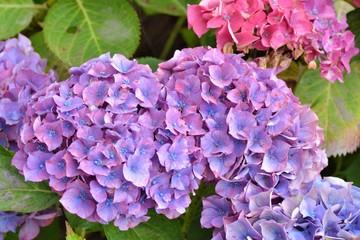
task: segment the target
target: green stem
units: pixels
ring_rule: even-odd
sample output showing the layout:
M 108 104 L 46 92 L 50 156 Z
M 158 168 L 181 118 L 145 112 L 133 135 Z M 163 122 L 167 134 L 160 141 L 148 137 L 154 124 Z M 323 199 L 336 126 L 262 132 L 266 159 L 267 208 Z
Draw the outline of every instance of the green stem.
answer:
M 206 189 L 206 185 L 202 182 L 199 187 L 200 188 L 196 191 L 196 195 L 192 198 L 191 203 L 185 214 L 184 219 L 183 217 L 184 222 L 181 230 L 183 234 L 184 238 L 184 240 L 187 240 L 188 238 L 188 233 L 191 225 L 193 221 L 195 215 L 197 211 L 202 203 L 202 196 Z
M 168 55 L 175 41 L 177 36 L 180 31 L 182 26 L 185 21 L 185 17 L 179 17 L 173 29 L 170 34 L 162 51 L 160 55 L 160 59 L 165 59 Z
M 334 176 L 337 176 L 340 172 L 342 167 L 342 163 L 343 157 L 340 157 L 336 158 L 336 167 L 335 169 Z

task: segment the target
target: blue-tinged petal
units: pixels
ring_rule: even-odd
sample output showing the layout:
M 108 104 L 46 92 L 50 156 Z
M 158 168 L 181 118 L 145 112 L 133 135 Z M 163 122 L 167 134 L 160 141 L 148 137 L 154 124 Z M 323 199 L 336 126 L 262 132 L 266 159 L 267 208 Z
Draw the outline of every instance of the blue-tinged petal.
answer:
M 152 165 L 152 163 L 149 159 L 145 158 L 144 158 L 140 155 L 130 155 L 128 159 L 123 168 L 123 172 L 125 179 L 133 183 L 135 186 L 140 187 L 144 187 L 148 184 L 150 177 L 150 169 Z
M 282 225 L 279 224 L 273 221 L 263 221 L 260 223 L 261 229 L 261 233 L 263 237 L 264 240 L 288 240 L 288 237 L 286 233 L 284 228 L 284 224 Z
M 226 223 L 225 225 L 225 229 L 226 239 L 238 240 L 251 239 L 261 239 L 261 235 L 257 232 L 246 218 L 241 217 L 235 221 L 230 223 Z

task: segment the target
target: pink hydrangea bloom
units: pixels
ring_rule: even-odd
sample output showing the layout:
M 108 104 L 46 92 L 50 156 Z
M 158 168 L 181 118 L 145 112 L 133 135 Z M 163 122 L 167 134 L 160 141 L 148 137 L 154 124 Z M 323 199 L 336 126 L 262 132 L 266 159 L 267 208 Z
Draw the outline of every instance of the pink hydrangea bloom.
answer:
M 202 0 L 199 5 L 188 5 L 188 18 L 189 28 L 193 28 L 196 34 L 200 37 L 210 29 L 216 29 L 217 47 L 221 49 L 228 42 L 236 44 L 237 50 L 247 52 L 251 49 L 264 50 L 272 49 L 281 52 L 290 50 L 294 59 L 302 55 L 307 63 L 312 63 L 316 60 L 320 61 L 321 76 L 332 82 L 337 81 L 343 81 L 342 71 L 350 72 L 349 60 L 360 51 L 354 46 L 354 35 L 347 29 L 346 18 L 338 22 L 332 0 L 321 1 L 311 0 L 304 1 L 286 0 Z

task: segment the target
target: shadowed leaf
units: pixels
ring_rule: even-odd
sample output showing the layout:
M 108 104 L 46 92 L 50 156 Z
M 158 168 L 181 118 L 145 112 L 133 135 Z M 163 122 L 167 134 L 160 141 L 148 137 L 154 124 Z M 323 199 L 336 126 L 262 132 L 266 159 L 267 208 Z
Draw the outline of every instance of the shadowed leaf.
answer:
M 152 213 L 148 215 L 152 218 L 147 222 L 142 223 L 136 227 L 127 231 L 120 231 L 113 223 L 103 226 L 105 234 L 108 240 L 118 240 L 120 239 L 133 240 L 182 240 L 181 226 L 178 220 L 169 220 L 164 216 L 156 213 Z
M 0 211 L 4 211 L 29 212 L 33 212 L 43 210 L 49 207 L 58 202 L 59 198 L 58 194 L 50 190 L 50 188 L 43 182 L 39 183 L 27 182 L 24 181 L 24 177 L 18 173 L 18 170 L 11 166 L 11 160 L 13 156 L 13 153 L 8 151 L 0 145 Z

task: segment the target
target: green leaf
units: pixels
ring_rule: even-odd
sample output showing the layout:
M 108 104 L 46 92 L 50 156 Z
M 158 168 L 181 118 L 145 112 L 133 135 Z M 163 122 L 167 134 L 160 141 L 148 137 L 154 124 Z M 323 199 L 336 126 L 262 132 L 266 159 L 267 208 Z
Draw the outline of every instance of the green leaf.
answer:
M 95 0 L 62 0 L 56 2 L 50 9 L 45 19 L 44 26 L 44 32 L 45 40 L 50 48 L 58 58 L 70 65 L 79 65 L 90 59 L 107 52 L 116 53 L 120 53 L 128 57 L 134 53 L 139 44 L 140 32 L 139 20 L 135 11 L 126 0 L 107 0 L 106 2 Z
M 45 227 L 41 227 L 40 229 L 40 233 L 36 238 L 36 240 L 50 240 L 48 239 L 55 240 L 62 240 L 65 238 L 65 234 L 62 228 L 61 223 L 63 224 L 63 223 L 58 216 L 51 224 Z
M 8 151 L 0 145 L 0 211 L 13 211 L 26 213 L 27 212 L 33 212 L 43 210 L 51 206 L 57 202 L 59 198 L 58 194 L 50 190 L 46 183 L 42 182 L 42 183 L 25 182 L 23 176 L 18 173 L 18 170 L 11 166 L 11 160 L 13 156 L 12 152 Z
M 296 89 L 295 93 L 300 99 L 303 104 L 310 104 L 312 109 L 316 112 L 319 118 L 319 124 L 324 130 L 326 150 L 328 156 L 335 156 L 350 153 L 356 150 L 360 143 L 360 96 L 359 92 L 360 86 L 360 62 L 356 61 L 351 64 L 351 74 L 345 74 L 343 83 L 338 82 L 332 83 L 320 77 L 319 70 L 315 71 L 309 70 L 305 72 Z
M 196 191 L 196 195 L 191 197 L 191 205 L 187 208 L 186 212 L 182 217 L 183 222 L 182 227 L 182 231 L 186 238 L 187 239 L 196 240 L 211 239 L 212 233 L 212 229 L 206 229 L 201 227 L 200 221 L 201 217 L 201 213 L 203 209 L 202 202 L 202 198 L 210 196 L 215 194 L 215 184 L 206 183 L 202 182 L 199 187 Z
M 201 46 L 209 46 L 215 48 L 216 46 L 216 38 L 215 33 L 213 29 L 211 29 L 202 36 L 201 35 L 200 42 Z
M 349 12 L 353 10 L 354 10 L 354 6 L 348 2 L 347 2 L 343 0 L 334 0 L 334 8 L 338 19 L 340 20 Z
M 66 240 L 84 240 L 83 238 L 75 233 L 71 227 L 68 222 L 65 222 L 66 228 Z
M 151 218 L 148 222 L 142 223 L 136 227 L 127 231 L 120 231 L 113 223 L 103 226 L 105 234 L 108 240 L 171 240 L 178 240 L 182 239 L 181 228 L 180 224 L 178 220 L 169 220 L 163 215 L 152 213 L 148 214 Z
M 139 57 L 141 58 L 137 58 L 138 63 L 141 64 L 145 64 L 149 65 L 153 72 L 155 72 L 158 68 L 158 64 L 162 62 L 163 60 L 157 58 L 151 57 Z
M 186 28 L 183 28 L 180 33 L 181 33 L 182 36 L 188 47 L 192 47 L 192 48 L 196 47 L 200 45 L 200 41 L 199 39 L 192 29 L 190 30 Z
M 47 72 L 51 69 L 53 69 L 58 75 L 58 80 L 61 81 L 66 80 L 70 75 L 68 71 L 69 67 L 68 65 L 63 62 L 52 53 L 47 46 L 45 42 L 44 35 L 42 31 L 36 33 L 30 37 L 31 42 L 34 49 L 41 57 L 47 59 L 46 72 Z
M 6 39 L 15 35 L 27 27 L 30 23 L 34 15 L 38 9 L 42 9 L 45 7 L 42 5 L 37 5 L 32 2 L 32 0 L 0 0 L 0 20 L 1 24 L 0 31 L 0 39 Z
M 306 71 L 307 67 L 307 66 L 302 64 L 299 60 L 299 62 L 292 61 L 290 65 L 286 70 L 281 72 L 278 74 L 278 78 L 279 78 L 288 82 L 298 82 L 305 71 Z
M 344 178 L 348 181 L 349 181 L 353 182 L 356 186 L 360 187 L 360 177 L 359 173 L 360 165 L 360 150 L 358 149 L 359 150 L 352 154 L 347 154 L 342 161 L 343 163 L 343 165 L 347 165 L 345 169 L 344 169 L 338 174 L 343 178 Z
M 188 3 L 184 0 L 135 0 L 138 5 L 147 10 L 153 11 L 170 15 L 179 16 L 185 16 L 186 14 L 187 9 L 186 4 Z
M 77 229 L 85 229 L 87 233 L 98 231 L 102 229 L 102 225 L 99 223 L 95 222 L 91 222 L 81 218 L 74 214 L 72 214 L 65 210 L 65 215 L 68 222 L 71 226 L 72 228 Z
M 353 32 L 355 35 L 355 44 L 357 48 L 360 48 L 360 8 L 356 8 L 356 9 L 352 11 L 347 14 L 347 22 L 349 26 L 349 30 Z

